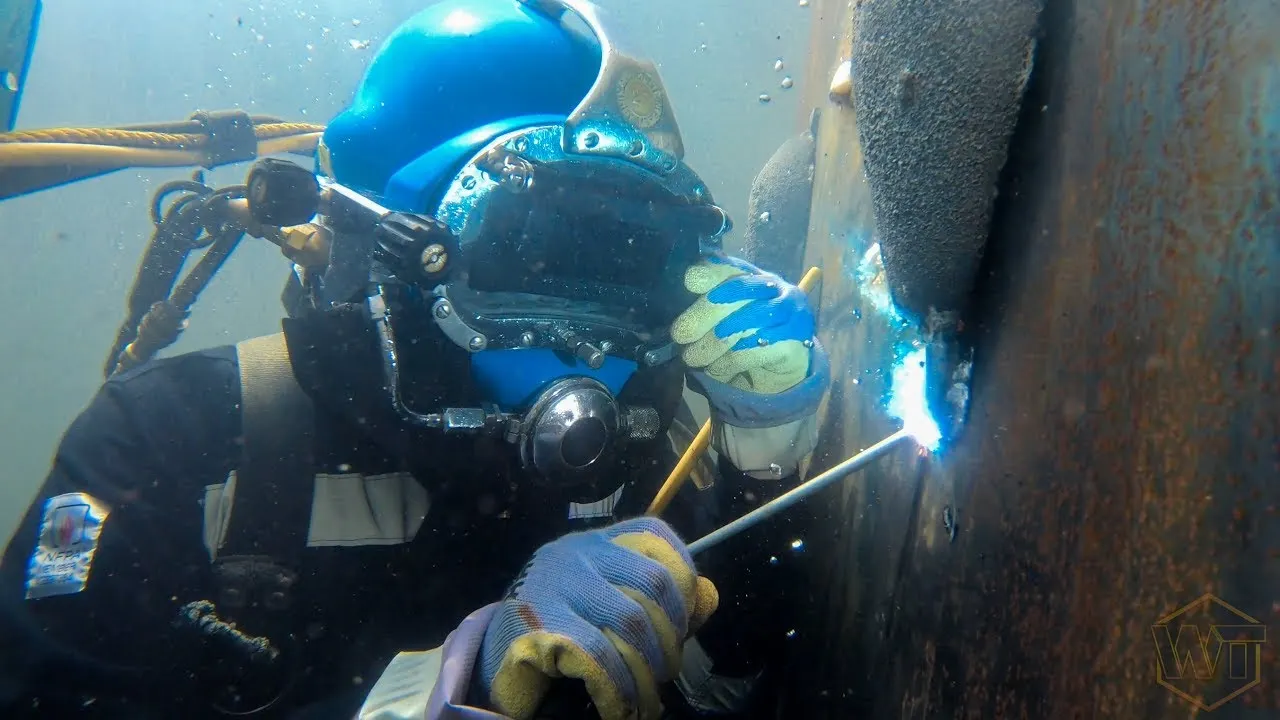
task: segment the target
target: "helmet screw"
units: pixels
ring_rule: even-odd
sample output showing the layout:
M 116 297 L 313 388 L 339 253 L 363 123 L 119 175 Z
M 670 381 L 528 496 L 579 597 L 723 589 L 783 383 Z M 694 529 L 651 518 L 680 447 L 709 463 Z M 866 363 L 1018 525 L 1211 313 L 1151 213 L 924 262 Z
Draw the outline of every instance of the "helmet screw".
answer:
M 435 307 L 434 314 L 437 319 L 445 319 L 449 317 L 451 313 L 451 306 L 446 302 L 444 302 L 439 304 Z
M 486 341 L 484 337 L 476 335 L 469 340 L 468 346 L 471 351 L 479 351 L 484 349 L 486 345 Z
M 420 260 L 423 270 L 431 275 L 439 272 L 444 269 L 448 259 L 448 254 L 443 245 L 436 243 L 427 246 L 421 253 Z
M 812 348 L 814 345 L 814 341 L 811 339 L 807 339 L 802 342 L 804 347 L 808 348 Z
M 527 347 L 533 345 L 536 339 L 535 334 L 529 331 L 524 331 L 521 335 L 520 339 L 522 344 Z

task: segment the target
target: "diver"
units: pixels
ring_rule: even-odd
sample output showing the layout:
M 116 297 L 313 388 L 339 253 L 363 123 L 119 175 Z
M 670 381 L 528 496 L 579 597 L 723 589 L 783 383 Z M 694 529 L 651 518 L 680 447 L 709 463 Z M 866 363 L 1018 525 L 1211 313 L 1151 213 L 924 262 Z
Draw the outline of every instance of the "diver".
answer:
M 787 528 L 761 527 L 692 560 L 684 542 L 791 488 L 815 441 L 815 414 L 830 374 L 804 293 L 779 277 L 724 254 L 720 243 L 731 224 L 682 157 L 681 139 L 656 70 L 605 32 L 598 10 L 577 0 L 443 0 L 401 24 L 373 58 L 351 104 L 325 129 L 312 179 L 323 191 L 328 248 L 322 264 L 294 263 L 281 334 L 139 364 L 113 374 L 63 436 L 49 474 L 0 563 L 0 707 L 5 717 L 585 717 L 585 703 L 559 690 L 579 679 L 600 717 L 769 717 L 767 696 L 786 648 L 786 589 L 796 565 L 777 547 Z M 690 437 L 684 380 L 710 402 L 717 462 L 681 490 L 661 520 L 644 511 Z M 317 195 L 266 186 L 311 216 Z M 248 185 L 255 217 L 272 218 L 272 198 Z

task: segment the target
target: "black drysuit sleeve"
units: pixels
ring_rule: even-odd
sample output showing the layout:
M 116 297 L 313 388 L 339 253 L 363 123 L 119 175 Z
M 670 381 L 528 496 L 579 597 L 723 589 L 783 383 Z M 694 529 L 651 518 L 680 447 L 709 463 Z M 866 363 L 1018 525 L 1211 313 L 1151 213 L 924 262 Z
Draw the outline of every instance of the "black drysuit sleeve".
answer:
M 206 486 L 223 482 L 239 457 L 240 389 L 234 347 L 223 347 L 154 362 L 107 381 L 63 436 L 50 471 L 0 561 L 0 717 L 172 717 L 175 704 L 188 716 L 201 716 L 196 643 L 173 624 L 181 605 L 207 596 L 211 575 L 210 559 L 203 543 L 203 497 Z M 108 510 L 82 591 L 27 599 L 28 574 L 40 567 L 41 528 L 48 499 L 81 492 Z

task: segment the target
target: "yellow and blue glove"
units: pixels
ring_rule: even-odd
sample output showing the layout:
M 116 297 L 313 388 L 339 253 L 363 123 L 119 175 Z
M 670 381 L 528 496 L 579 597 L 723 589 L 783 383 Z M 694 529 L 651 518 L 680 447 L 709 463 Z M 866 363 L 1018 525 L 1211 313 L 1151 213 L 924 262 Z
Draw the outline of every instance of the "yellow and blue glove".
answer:
M 716 253 L 691 266 L 685 273 L 685 287 L 700 297 L 672 323 L 671 339 L 682 347 L 682 358 L 690 370 L 688 379 L 692 388 L 708 399 L 713 421 L 712 445 L 738 469 L 757 478 L 792 473 L 816 442 L 816 412 L 831 378 L 829 362 L 814 334 L 816 321 L 802 289 L 745 261 Z
M 487 626 L 476 664 L 479 686 L 492 708 L 515 720 L 533 718 L 554 678 L 582 679 L 603 720 L 659 718 L 661 708 L 657 684 L 674 678 L 679 670 L 683 643 L 715 610 L 719 599 L 713 583 L 698 575 L 685 545 L 665 522 L 655 518 L 636 518 L 601 529 L 567 535 L 540 548 L 525 567 Z
M 738 258 L 717 254 L 705 258 L 685 271 L 685 288 L 701 297 L 674 321 L 671 330 L 672 340 L 682 346 L 682 358 L 688 367 L 702 371 L 713 380 L 744 390 L 767 395 L 778 394 L 794 387 L 809 376 L 814 338 L 814 318 L 803 291 L 779 277 Z

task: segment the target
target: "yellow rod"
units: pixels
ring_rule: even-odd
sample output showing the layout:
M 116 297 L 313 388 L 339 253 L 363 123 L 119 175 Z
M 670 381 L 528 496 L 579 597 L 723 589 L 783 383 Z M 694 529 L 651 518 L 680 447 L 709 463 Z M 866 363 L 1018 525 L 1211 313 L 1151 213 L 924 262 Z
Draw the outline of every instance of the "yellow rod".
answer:
M 648 514 L 657 516 L 662 513 L 690 475 L 693 466 L 703 452 L 709 447 L 712 428 L 710 421 L 706 421 L 685 451 L 649 506 Z
M 663 512 L 687 480 L 698 457 L 707 450 L 710 445 L 712 429 L 711 421 L 707 419 L 655 496 L 646 513 L 655 516 Z M 821 277 L 821 270 L 815 266 L 808 270 L 798 285 L 805 293 L 809 292 Z

